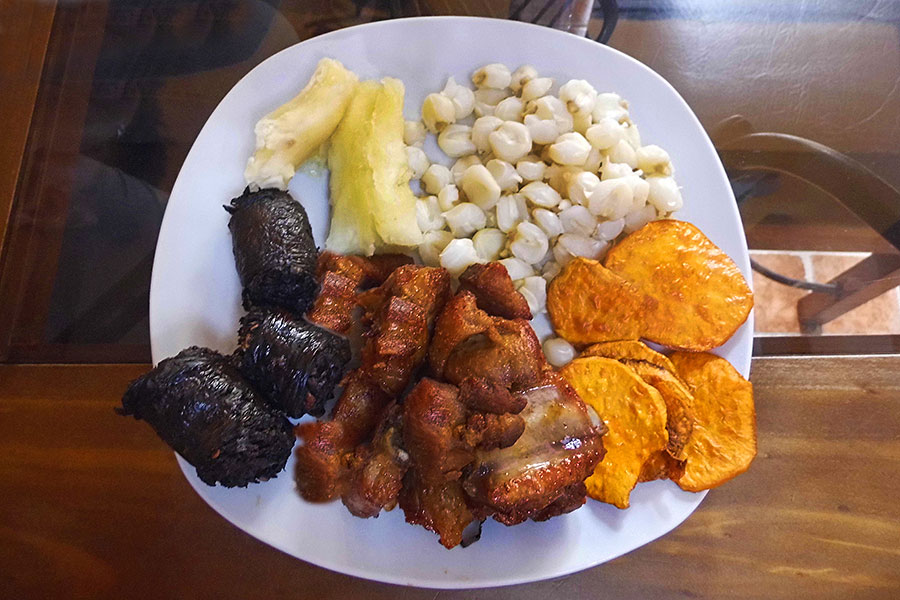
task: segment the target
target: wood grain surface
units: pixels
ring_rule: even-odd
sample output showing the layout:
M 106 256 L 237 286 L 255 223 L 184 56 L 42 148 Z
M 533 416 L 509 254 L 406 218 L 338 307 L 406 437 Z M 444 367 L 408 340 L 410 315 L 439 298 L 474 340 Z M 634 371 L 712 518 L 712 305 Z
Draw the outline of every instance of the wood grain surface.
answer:
M 365 598 L 380 599 L 489 598 L 544 599 L 551 598 L 900 598 L 900 429 L 900 357 L 757 359 L 752 367 L 758 411 L 760 453 L 749 472 L 713 492 L 682 526 L 659 540 L 607 564 L 560 579 L 493 590 L 439 592 L 373 583 L 323 570 L 284 555 L 234 528 L 208 508 L 183 478 L 172 455 L 146 425 L 114 415 L 113 409 L 128 381 L 146 370 L 143 366 L 0 367 L 0 598 L 184 599 Z
M 0 122 L 4 123 L 4 143 L 0 145 L 0 242 L 4 239 L 5 232 L 10 214 L 30 124 L 56 5 L 55 1 L 31 2 L 20 0 L 0 0 L 0 80 L 0 89 L 15 91 L 3 94 L 3 101 L 0 105 Z
M 11 344 L 33 345 L 41 342 L 45 331 L 69 209 L 86 116 L 91 99 L 93 76 L 103 39 L 97 32 L 103 29 L 107 12 L 106 2 L 60 4 L 53 16 L 53 31 L 45 53 L 62 64 L 60 72 L 42 78 L 31 122 L 33 133 L 28 140 L 28 152 L 24 154 L 14 208 L 3 250 L 3 277 L 0 281 L 0 294 L 7 310 L 0 311 L 0 359 L 5 361 Z M 35 44 L 41 40 L 33 34 L 29 39 Z

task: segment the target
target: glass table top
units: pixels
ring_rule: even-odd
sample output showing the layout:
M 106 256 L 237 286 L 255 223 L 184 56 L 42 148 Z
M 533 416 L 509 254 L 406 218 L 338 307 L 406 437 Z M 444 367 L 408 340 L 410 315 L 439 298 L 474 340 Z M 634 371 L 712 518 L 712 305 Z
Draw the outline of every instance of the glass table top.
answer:
M 0 116 L 12 128 L 0 156 L 0 232 L 4 239 L 0 267 L 0 362 L 149 362 L 147 299 L 156 238 L 174 180 L 196 135 L 221 98 L 248 71 L 277 51 L 324 32 L 369 21 L 415 15 L 458 14 L 510 18 L 574 30 L 578 10 L 587 10 L 586 35 L 637 58 L 664 76 L 690 104 L 718 148 L 735 190 L 755 266 L 757 355 L 895 353 L 900 347 L 900 191 L 900 2 L 785 1 L 774 6 L 762 1 L 602 0 L 584 1 L 394 1 L 126 0 L 46 2 L 15 0 L 0 7 Z

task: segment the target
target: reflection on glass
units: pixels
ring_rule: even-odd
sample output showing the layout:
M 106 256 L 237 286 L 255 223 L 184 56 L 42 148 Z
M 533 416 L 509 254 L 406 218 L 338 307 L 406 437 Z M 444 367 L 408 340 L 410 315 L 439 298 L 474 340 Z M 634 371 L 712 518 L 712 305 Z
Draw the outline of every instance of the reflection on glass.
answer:
M 365 0 L 338 3 L 272 0 L 78 0 L 56 3 L 27 144 L 3 250 L 0 361 L 127 361 L 148 359 L 147 295 L 155 240 L 170 189 L 193 140 L 218 102 L 245 73 L 275 52 L 309 37 L 360 23 L 404 16 L 459 14 L 508 18 L 553 27 L 605 41 L 654 68 L 677 88 L 711 132 L 724 117 L 738 111 L 749 116 L 759 129 L 823 142 L 840 152 L 831 154 L 814 143 L 806 148 L 759 149 L 746 140 L 729 145 L 713 135 L 732 176 L 754 262 L 783 283 L 756 272 L 758 350 L 782 352 L 771 340 L 794 338 L 793 352 L 877 352 L 899 348 L 900 302 L 897 289 L 900 207 L 895 186 L 900 186 L 894 82 L 900 77 L 896 3 L 880 3 L 877 9 L 852 3 L 647 2 L 643 0 L 529 0 L 430 3 L 399 0 Z M 820 157 L 861 164 L 846 177 Z M 767 154 L 785 167 L 781 169 L 748 168 Z M 824 284 L 839 278 L 832 288 L 798 287 L 797 282 Z

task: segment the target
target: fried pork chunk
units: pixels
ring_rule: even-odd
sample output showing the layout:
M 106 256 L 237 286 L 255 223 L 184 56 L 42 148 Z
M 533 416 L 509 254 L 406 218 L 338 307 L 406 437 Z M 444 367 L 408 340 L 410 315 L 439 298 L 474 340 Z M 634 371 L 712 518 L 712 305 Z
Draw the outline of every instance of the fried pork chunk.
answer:
M 376 517 L 382 509 L 391 510 L 396 506 L 404 477 L 409 465 L 409 455 L 402 447 L 401 432 L 401 407 L 393 402 L 386 410 L 370 442 L 358 446 L 349 461 L 349 474 L 348 483 L 341 499 L 352 515 L 363 518 Z
M 421 525 L 438 534 L 442 544 L 449 548 L 461 543 L 463 529 L 474 519 L 467 506 L 460 481 L 461 471 L 474 457 L 474 450 L 461 439 L 466 420 L 466 408 L 458 401 L 458 392 L 454 386 L 440 383 L 426 378 L 414 387 L 404 402 L 402 418 L 403 444 L 409 456 L 410 468 L 406 475 L 399 501 L 408 523 Z
M 526 401 L 524 397 L 512 394 L 508 389 L 498 382 L 475 377 L 469 377 L 462 380 L 459 385 L 461 401 L 472 409 L 484 412 L 499 414 L 508 413 L 518 413 L 525 407 Z
M 382 285 L 392 273 L 401 266 L 410 265 L 414 262 L 411 257 L 400 254 L 382 254 L 369 257 L 353 257 L 361 262 L 364 275 L 363 286 L 365 288 Z
M 421 479 L 427 483 L 432 483 L 459 479 L 463 468 L 474 460 L 474 449 L 462 439 L 462 433 L 465 428 L 468 414 L 465 406 L 460 402 L 458 389 L 451 385 L 424 378 L 413 389 L 405 400 L 403 415 L 403 436 L 404 446 L 409 453 Z
M 474 460 L 477 450 L 501 448 L 513 445 L 524 430 L 525 421 L 516 414 L 484 412 L 470 408 L 474 403 L 454 386 L 425 378 L 418 383 L 406 398 L 401 408 L 394 404 L 385 411 L 371 442 L 358 446 L 350 462 L 350 473 L 341 498 L 352 514 L 362 517 L 375 517 L 383 509 L 390 510 L 397 504 L 402 479 L 410 466 L 416 471 L 407 478 L 407 485 L 421 484 L 421 489 L 405 501 L 416 503 L 407 518 L 414 522 L 428 523 L 449 547 L 458 544 L 462 532 L 472 519 L 464 504 L 456 503 L 458 518 L 452 519 L 446 513 L 448 501 L 445 496 L 464 498 L 460 482 L 464 468 Z M 442 518 L 435 518 L 436 510 L 445 514 Z M 519 411 L 525 404 L 511 404 Z
M 362 368 L 389 394 L 398 395 L 406 388 L 412 376 L 424 359 L 427 351 L 431 329 L 436 316 L 443 308 L 450 291 L 450 275 L 445 269 L 404 265 L 394 270 L 381 286 L 359 295 L 358 301 L 364 310 L 364 322 L 371 324 L 365 335 L 366 341 L 362 351 Z
M 412 261 L 409 257 L 397 254 L 379 255 L 371 257 L 345 256 L 325 251 L 321 253 L 318 260 L 316 274 L 321 290 L 307 316 L 311 322 L 339 333 L 345 333 L 351 329 L 354 321 L 354 311 L 357 305 L 356 298 L 359 290 L 381 285 L 396 268 Z
M 592 425 L 586 407 L 577 394 L 546 362 L 535 334 L 526 321 L 505 319 L 489 315 L 478 307 L 474 293 L 462 291 L 449 301 L 436 322 L 434 340 L 429 355 L 429 368 L 432 375 L 459 386 L 461 403 L 482 411 L 477 418 L 494 419 L 515 418 L 515 427 L 510 421 L 500 428 L 516 440 L 511 446 L 506 440 L 494 447 L 484 443 L 468 444 L 475 450 L 472 460 L 461 469 L 463 476 L 460 481 L 471 512 L 480 519 L 491 517 L 510 526 L 530 518 L 542 520 L 576 509 L 585 502 L 584 480 L 603 457 L 602 429 Z M 478 427 L 470 416 L 462 437 L 473 436 Z M 428 493 L 405 494 L 418 500 L 416 507 L 423 505 Z M 442 543 L 455 541 L 455 536 L 442 536 Z M 493 432 L 486 438 L 497 440 L 500 436 Z M 484 427 L 497 427 L 486 421 Z
M 352 328 L 354 320 L 353 314 L 356 307 L 357 281 L 348 277 L 332 271 L 326 271 L 320 278 L 320 292 L 306 318 L 311 322 L 338 333 L 344 334 Z
M 518 393 L 528 401 L 519 416 L 525 421 L 524 431 L 515 444 L 506 448 L 491 450 L 479 450 L 463 482 L 463 487 L 473 503 L 479 516 L 491 516 L 507 525 L 514 525 L 530 518 L 542 520 L 576 509 L 584 503 L 586 491 L 582 482 L 593 470 L 605 453 L 601 439 L 603 428 L 592 425 L 585 404 L 563 378 L 551 370 L 547 370 L 538 385 Z
M 395 269 L 401 266 L 411 264 L 413 259 L 405 255 L 399 254 L 389 254 L 377 255 L 368 257 L 343 255 L 325 251 L 320 254 L 317 265 L 317 277 L 321 280 L 325 273 L 330 272 L 344 276 L 354 281 L 358 287 L 365 289 L 381 285 Z
M 474 520 L 461 482 L 464 469 L 472 463 L 479 448 L 492 448 L 505 447 L 514 443 L 524 428 L 524 422 L 518 415 L 506 413 L 502 415 L 474 411 L 464 402 L 463 395 L 455 386 L 425 378 L 417 384 L 406 398 L 403 408 L 403 441 L 411 466 L 404 483 L 400 500 L 407 522 L 421 525 L 438 534 L 443 545 L 450 548 L 460 544 L 464 529 Z
M 407 473 L 403 483 L 399 501 L 407 523 L 422 526 L 438 535 L 442 545 L 449 549 L 459 545 L 463 539 L 463 533 L 467 526 L 474 521 L 475 517 L 468 506 L 465 493 L 459 481 L 455 480 L 427 484 L 422 481 L 416 469 L 412 467 Z
M 432 376 L 458 385 L 468 378 L 482 379 L 509 389 L 524 389 L 540 380 L 543 370 L 549 368 L 544 357 L 539 341 L 529 323 L 523 319 L 510 320 L 491 316 L 477 307 L 475 295 L 467 291 L 461 291 L 449 301 L 436 322 L 434 339 L 429 352 L 429 369 Z
M 449 274 L 443 269 L 401 265 L 388 276 L 378 288 L 359 294 L 358 299 L 364 310 L 364 321 L 369 325 L 362 353 L 362 365 L 345 378 L 343 391 L 335 407 L 332 420 L 302 425 L 297 433 L 305 443 L 296 450 L 296 478 L 299 491 L 307 500 L 320 502 L 359 492 L 348 490 L 348 479 L 360 480 L 353 472 L 364 468 L 367 458 L 354 454 L 357 446 L 370 440 L 374 429 L 384 417 L 384 408 L 404 390 L 413 374 L 422 365 L 428 345 L 430 328 L 437 314 L 441 311 L 449 294 Z M 382 265 L 374 273 L 379 276 L 388 268 Z M 363 505 L 351 498 L 347 507 Z M 367 508 L 358 510 L 364 516 L 375 509 Z M 350 269 L 358 264 L 342 262 L 345 268 Z M 364 259 L 370 264 L 380 264 L 372 259 Z M 333 264 L 341 264 L 335 259 L 331 259 Z
M 447 301 L 445 308 L 438 317 L 435 326 L 435 334 L 428 352 L 428 369 L 431 376 L 437 379 L 443 379 L 444 371 L 448 360 L 452 352 L 465 341 L 476 336 L 484 337 L 485 332 L 493 326 L 493 321 L 487 313 L 477 308 L 475 297 L 471 292 L 461 291 Z
M 496 313 L 514 315 L 516 309 L 503 305 L 502 294 L 515 293 L 494 270 L 472 270 L 459 293 L 449 299 L 449 276 L 445 270 L 403 265 L 394 270 L 378 288 L 356 295 L 366 329 L 361 366 L 347 376 L 332 420 L 304 426 L 299 432 L 305 443 L 296 452 L 298 488 L 306 499 L 322 501 L 340 496 L 352 515 L 371 518 L 399 503 L 409 523 L 418 524 L 436 533 L 447 549 L 460 544 L 468 527 L 490 517 L 511 526 L 527 519 L 544 520 L 573 510 L 584 504 L 586 493 L 583 481 L 603 457 L 602 426 L 595 427 L 577 393 L 548 366 L 535 333 L 524 318 L 509 319 Z M 400 396 L 427 355 L 429 377 L 421 379 L 403 400 Z
M 444 379 L 457 385 L 467 378 L 479 378 L 492 382 L 496 382 L 513 391 L 527 388 L 540 379 L 544 369 L 548 368 L 539 340 L 528 322 L 520 319 L 511 321 L 494 317 L 494 325 L 486 331 L 483 336 L 473 336 L 455 348 L 448 358 L 443 373 Z
M 476 299 L 478 307 L 489 314 L 507 319 L 523 319 L 530 320 L 532 316 L 530 309 L 526 300 L 515 288 L 506 268 L 497 261 L 484 264 L 474 264 L 467 268 L 459 278 L 460 289 L 472 292 Z
M 370 437 L 391 397 L 369 379 L 364 371 L 358 369 L 349 373 L 343 382 L 343 391 L 335 406 L 332 420 L 303 424 L 297 427 L 296 433 L 304 442 L 296 450 L 295 478 L 299 492 L 306 500 L 317 502 L 326 502 L 341 496 L 346 488 L 350 456 L 355 448 Z

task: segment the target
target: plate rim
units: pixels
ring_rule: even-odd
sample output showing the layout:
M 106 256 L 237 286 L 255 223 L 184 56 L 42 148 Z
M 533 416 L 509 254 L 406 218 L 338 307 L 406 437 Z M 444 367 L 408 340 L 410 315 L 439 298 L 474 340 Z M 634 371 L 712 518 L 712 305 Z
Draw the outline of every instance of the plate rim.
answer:
M 470 590 L 503 587 L 533 583 L 570 575 L 605 564 L 634 552 L 669 534 L 682 525 L 699 508 L 709 491 L 694 492 L 697 497 L 697 505 L 670 529 L 652 537 L 641 544 L 614 557 L 587 565 L 579 565 L 564 569 L 552 575 L 540 575 L 525 578 L 510 576 L 493 580 L 489 582 L 469 582 L 458 580 L 442 581 L 420 577 L 403 577 L 370 570 L 354 565 L 337 567 L 317 559 L 299 558 L 281 543 L 259 537 L 233 521 L 229 516 L 221 513 L 199 492 L 203 484 L 195 474 L 195 468 L 177 453 L 173 453 L 177 463 L 187 481 L 196 494 L 220 517 L 243 533 L 264 544 L 292 558 L 332 572 L 374 582 L 424 589 L 447 590 Z M 566 518 L 566 514 L 556 518 Z M 436 537 L 434 543 L 438 543 Z
M 267 63 L 283 53 L 294 52 L 300 47 L 331 38 L 353 35 L 364 29 L 389 28 L 425 22 L 464 23 L 471 22 L 494 22 L 497 26 L 521 30 L 542 30 L 544 34 L 568 36 L 587 47 L 601 46 L 600 52 L 611 52 L 664 85 L 683 106 L 695 126 L 702 134 L 703 143 L 714 156 L 718 156 L 710 137 L 692 108 L 671 83 L 654 70 L 637 59 L 617 49 L 582 36 L 536 24 L 500 18 L 467 16 L 424 16 L 389 19 L 365 23 L 328 32 L 293 44 L 273 54 L 255 66 L 238 80 L 220 100 L 201 128 L 182 164 L 170 194 L 170 199 L 175 196 L 184 172 L 184 168 L 197 148 L 196 142 L 204 133 L 217 113 L 239 85 Z M 700 507 L 709 490 L 697 493 L 697 504 L 671 528 L 612 558 L 560 570 L 551 575 L 539 574 L 532 577 L 512 576 L 495 578 L 488 582 L 474 581 L 426 579 L 419 577 L 402 577 L 389 572 L 374 572 L 350 563 L 333 564 L 314 555 L 310 558 L 300 558 L 284 545 L 276 541 L 257 536 L 218 510 L 201 491 L 193 467 L 179 455 L 173 452 L 180 468 L 191 487 L 209 507 L 233 526 L 263 543 L 301 561 L 338 573 L 377 582 L 430 589 L 481 589 L 529 583 L 568 575 L 601 565 L 645 546 L 676 529 Z M 154 341 L 154 306 L 161 301 L 161 276 L 157 259 L 162 250 L 161 240 L 172 235 L 163 233 L 174 227 L 172 213 L 166 206 L 154 255 L 149 298 L 149 321 L 151 336 L 151 352 L 154 366 L 162 359 Z M 740 256 L 730 256 L 744 274 L 750 274 L 749 254 L 745 232 L 731 187 L 726 185 L 730 210 L 739 225 Z M 752 353 L 754 314 L 753 309 L 738 331 L 746 326 L 751 331 L 747 344 L 750 350 L 735 368 L 748 380 Z M 716 177 L 728 182 L 721 160 L 715 160 Z M 752 277 L 745 278 L 752 290 Z

